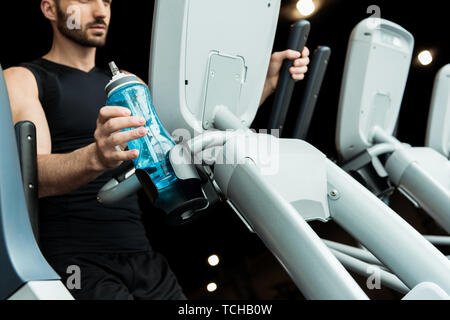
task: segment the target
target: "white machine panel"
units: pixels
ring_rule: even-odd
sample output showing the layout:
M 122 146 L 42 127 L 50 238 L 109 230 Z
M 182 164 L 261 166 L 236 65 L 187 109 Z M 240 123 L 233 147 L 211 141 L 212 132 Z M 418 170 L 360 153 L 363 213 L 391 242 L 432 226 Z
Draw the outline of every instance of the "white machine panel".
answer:
M 392 134 L 395 128 L 408 75 L 411 62 L 414 43 L 414 38 L 410 33 L 398 25 L 384 19 L 368 18 L 359 23 L 354 29 L 351 35 L 347 55 L 343 77 L 342 84 L 337 126 L 337 148 L 343 158 L 347 160 L 355 156 L 372 145 L 372 133 L 374 128 L 378 126 L 388 134 Z
M 426 146 L 433 148 L 447 157 L 450 158 L 450 63 L 441 69 L 438 73 L 435 80 L 428 122 L 428 125 L 426 141 Z
M 74 300 L 74 299 L 68 290 L 61 281 L 30 281 L 23 286 L 7 300 Z
M 250 126 L 258 109 L 273 46 L 280 6 L 280 0 L 262 1 L 258 0 L 156 0 L 155 7 L 150 63 L 149 85 L 152 93 L 153 102 L 161 121 L 172 135 L 176 129 L 189 129 L 191 136 L 213 127 L 214 109 L 217 105 L 224 105 L 238 117 L 244 125 Z
M 450 297 L 444 290 L 434 283 L 430 282 L 422 282 L 412 289 L 402 300 L 422 301 L 425 300 L 450 300 Z

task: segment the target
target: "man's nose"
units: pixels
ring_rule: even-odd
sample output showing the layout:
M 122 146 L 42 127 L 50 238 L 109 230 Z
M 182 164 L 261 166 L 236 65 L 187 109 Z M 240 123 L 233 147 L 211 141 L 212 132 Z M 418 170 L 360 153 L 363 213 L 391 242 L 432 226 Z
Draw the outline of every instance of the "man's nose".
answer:
M 97 1 L 93 1 L 93 12 L 94 18 L 99 19 L 103 19 L 107 17 L 108 11 L 107 6 L 105 6 L 105 4 L 103 0 L 95 0 Z

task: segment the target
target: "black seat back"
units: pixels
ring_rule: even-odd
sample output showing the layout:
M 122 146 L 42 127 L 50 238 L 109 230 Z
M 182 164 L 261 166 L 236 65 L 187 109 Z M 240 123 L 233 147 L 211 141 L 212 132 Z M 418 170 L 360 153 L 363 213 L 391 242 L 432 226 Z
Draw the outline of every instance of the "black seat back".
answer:
M 25 198 L 32 228 L 36 240 L 39 244 L 39 230 L 38 207 L 38 188 L 37 165 L 37 150 L 36 129 L 33 123 L 29 121 L 24 121 L 16 123 L 15 127 L 15 131 L 19 156 Z

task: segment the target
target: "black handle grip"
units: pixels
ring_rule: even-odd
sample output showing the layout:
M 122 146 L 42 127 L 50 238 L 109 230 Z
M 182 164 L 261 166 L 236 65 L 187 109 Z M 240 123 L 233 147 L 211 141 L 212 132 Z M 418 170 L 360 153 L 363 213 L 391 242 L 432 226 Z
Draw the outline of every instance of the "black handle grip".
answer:
M 269 121 L 269 129 L 279 129 L 281 135 L 286 118 L 292 96 L 295 83 L 290 74 L 289 69 L 293 64 L 290 60 L 286 59 L 283 63 L 280 73 L 277 90 L 275 96 L 274 104 Z M 287 48 L 301 52 L 302 52 L 306 44 L 310 29 L 310 22 L 306 20 L 300 20 L 291 26 L 291 29 Z
M 19 154 L 20 165 L 21 169 L 24 192 L 30 220 L 33 232 L 37 243 L 39 243 L 38 203 L 38 189 L 37 166 L 37 154 L 36 131 L 35 125 L 29 121 L 23 121 L 16 124 L 15 127 L 16 138 Z
M 310 65 L 308 73 L 305 80 L 306 83 L 301 102 L 298 111 L 298 115 L 295 123 L 295 127 L 293 133 L 293 138 L 305 140 L 309 129 L 312 117 L 313 116 L 317 101 L 324 77 L 327 68 L 331 53 L 331 49 L 325 46 L 321 46 L 316 49 L 313 55 Z

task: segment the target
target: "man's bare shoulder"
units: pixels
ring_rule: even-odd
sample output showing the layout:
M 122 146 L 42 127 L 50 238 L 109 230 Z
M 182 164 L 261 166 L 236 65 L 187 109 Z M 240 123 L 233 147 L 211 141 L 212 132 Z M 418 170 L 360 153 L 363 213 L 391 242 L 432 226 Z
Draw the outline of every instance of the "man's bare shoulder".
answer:
M 39 89 L 35 78 L 32 72 L 26 68 L 22 67 L 12 67 L 4 70 L 4 76 L 8 92 L 13 119 L 14 123 L 25 120 L 32 120 L 32 114 L 37 113 L 41 114 L 43 111 L 39 99 Z
M 122 73 L 136 76 L 137 78 L 141 83 L 146 85 L 146 84 L 141 78 L 134 74 L 125 70 L 120 70 Z
M 24 67 L 18 66 L 16 67 L 12 67 L 4 70 L 4 75 L 7 86 L 9 91 L 14 91 L 19 90 L 28 94 L 37 93 L 38 90 L 36 80 L 32 72 L 28 69 Z

